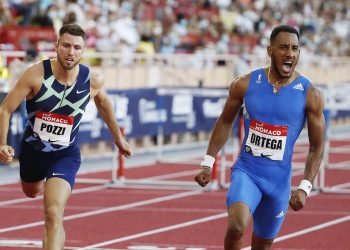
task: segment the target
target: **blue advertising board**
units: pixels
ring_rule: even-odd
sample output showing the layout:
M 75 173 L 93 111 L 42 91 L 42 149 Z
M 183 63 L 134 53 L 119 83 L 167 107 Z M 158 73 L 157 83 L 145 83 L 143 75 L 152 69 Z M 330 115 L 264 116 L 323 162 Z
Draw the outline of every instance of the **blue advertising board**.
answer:
M 183 88 L 148 88 L 146 89 L 116 90 L 108 91 L 116 116 L 119 125 L 124 128 L 125 133 L 128 138 L 139 138 L 145 136 L 156 136 L 161 132 L 165 135 L 169 135 L 173 133 L 207 131 L 210 131 L 222 110 L 227 94 L 227 89 Z M 91 101 L 87 106 L 86 111 L 81 121 L 78 137 L 78 143 L 94 143 L 103 140 L 110 142 L 111 138 L 107 127 L 99 115 L 94 103 Z M 9 135 L 9 144 L 17 148 L 23 132 L 23 119 L 24 115 L 20 112 L 15 112 L 11 119 Z

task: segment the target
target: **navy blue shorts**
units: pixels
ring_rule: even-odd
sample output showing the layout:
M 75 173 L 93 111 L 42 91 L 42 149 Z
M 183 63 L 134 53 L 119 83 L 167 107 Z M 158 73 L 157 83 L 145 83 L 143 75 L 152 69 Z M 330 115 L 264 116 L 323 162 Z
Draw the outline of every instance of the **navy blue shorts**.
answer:
M 235 164 L 232 171 L 230 186 L 227 193 L 227 206 L 228 208 L 236 202 L 243 202 L 249 207 L 253 218 L 254 233 L 258 236 L 265 239 L 274 239 L 278 233 L 285 218 L 288 208 L 291 189 L 290 170 L 290 166 L 277 166 L 259 164 L 253 163 L 248 160 L 239 159 Z
M 81 163 L 81 159 L 80 150 L 77 145 L 73 145 L 67 148 L 58 151 L 46 152 L 42 152 L 35 149 L 28 143 L 23 140 L 22 139 L 19 157 L 20 169 L 20 175 L 21 179 L 25 182 L 36 182 L 54 177 L 63 179 L 67 181 L 70 185 L 72 189 L 75 183 L 76 175 L 80 167 Z

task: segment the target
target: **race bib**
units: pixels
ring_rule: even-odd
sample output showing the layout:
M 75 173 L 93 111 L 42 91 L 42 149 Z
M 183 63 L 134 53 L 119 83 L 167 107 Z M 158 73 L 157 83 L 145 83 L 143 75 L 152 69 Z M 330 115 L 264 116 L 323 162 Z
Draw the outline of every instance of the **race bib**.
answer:
M 38 134 L 41 140 L 60 145 L 67 146 L 69 145 L 71 132 L 72 130 L 74 119 L 74 117 L 61 115 L 49 112 L 36 112 L 36 116 L 35 118 L 33 131 Z
M 283 160 L 283 156 L 285 151 L 286 142 L 288 130 L 288 126 L 283 126 L 273 125 L 255 120 L 252 120 L 249 127 L 249 132 L 246 143 L 245 147 L 245 151 L 255 156 L 265 157 L 274 160 Z

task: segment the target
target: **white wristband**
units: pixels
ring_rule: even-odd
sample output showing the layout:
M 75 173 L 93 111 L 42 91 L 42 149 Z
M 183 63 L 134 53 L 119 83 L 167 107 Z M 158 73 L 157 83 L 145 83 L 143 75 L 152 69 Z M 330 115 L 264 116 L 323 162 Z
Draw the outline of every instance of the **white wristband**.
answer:
M 306 193 L 307 197 L 310 193 L 312 189 L 312 183 L 310 181 L 303 179 L 300 183 L 298 187 L 298 189 L 304 190 L 303 191 Z
M 212 170 L 213 168 L 213 166 L 215 161 L 215 157 L 214 157 L 210 155 L 204 155 L 203 160 L 200 164 L 202 167 L 210 168 L 208 169 Z

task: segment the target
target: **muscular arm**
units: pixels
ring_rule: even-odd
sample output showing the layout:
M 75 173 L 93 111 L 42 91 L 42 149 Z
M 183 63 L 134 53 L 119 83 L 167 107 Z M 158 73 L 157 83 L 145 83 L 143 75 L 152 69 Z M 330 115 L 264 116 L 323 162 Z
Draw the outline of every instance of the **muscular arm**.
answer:
M 42 73 L 42 65 L 36 64 L 26 70 L 20 78 L 13 89 L 7 95 L 0 107 L 0 160 L 4 161 L 6 158 L 9 159 L 10 155 L 14 155 L 14 151 L 11 147 L 7 145 L 7 138 L 9 127 L 9 123 L 11 115 L 20 105 L 22 101 L 26 98 L 31 98 L 36 92 L 40 86 L 42 78 L 41 71 Z
M 207 155 L 212 155 L 210 156 L 215 157 L 219 151 L 225 144 L 232 130 L 233 125 L 240 108 L 243 103 L 243 99 L 249 84 L 249 75 L 248 75 L 235 79 L 232 83 L 229 90 L 229 95 L 224 106 L 223 110 L 221 114 L 218 118 L 212 132 L 209 143 L 207 151 Z M 211 169 L 204 164 L 200 172 L 196 175 L 194 179 L 200 186 L 204 187 L 209 183 L 211 174 Z
M 309 144 L 310 144 L 308 156 L 307 156 L 305 169 L 304 174 L 304 179 L 308 180 L 312 183 L 316 176 L 320 166 L 322 160 L 324 149 L 325 122 L 325 120 L 323 112 L 324 108 L 323 98 L 320 92 L 313 86 L 308 90 L 307 97 L 307 103 L 306 107 L 307 123 L 309 138 Z
M 128 157 L 131 156 L 131 150 L 128 144 L 125 140 L 121 132 L 115 116 L 111 102 L 103 88 L 103 82 L 101 77 L 97 75 L 93 74 L 91 80 L 91 97 L 93 98 L 98 111 L 101 116 L 112 134 L 113 140 L 119 148 L 120 153 Z
M 309 150 L 308 155 L 306 161 L 303 180 L 307 180 L 311 183 L 313 183 L 319 169 L 322 160 L 324 149 L 325 122 L 323 111 L 324 107 L 323 98 L 318 90 L 313 86 L 311 86 L 308 91 L 307 96 L 306 113 L 307 119 L 307 123 L 309 138 Z M 306 192 L 303 190 L 298 188 L 295 192 L 292 193 L 289 203 L 291 207 L 294 211 L 298 211 L 304 207 L 306 202 Z
M 249 76 L 244 76 L 233 81 L 230 87 L 229 91 L 229 95 L 224 106 L 223 110 L 221 114 L 217 120 L 212 132 L 207 151 L 207 154 L 215 157 L 219 151 L 225 144 L 232 130 L 233 124 L 241 106 L 242 106 L 245 93 L 248 86 Z

